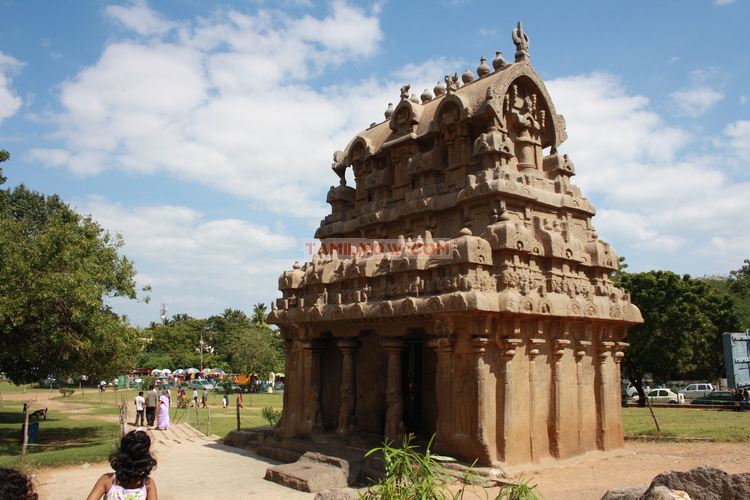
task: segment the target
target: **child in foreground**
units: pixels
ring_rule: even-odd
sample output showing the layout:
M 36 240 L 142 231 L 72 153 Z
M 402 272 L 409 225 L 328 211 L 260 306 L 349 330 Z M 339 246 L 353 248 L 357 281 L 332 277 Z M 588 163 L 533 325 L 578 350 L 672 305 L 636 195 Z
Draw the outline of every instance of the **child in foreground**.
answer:
M 119 450 L 110 456 L 110 464 L 115 472 L 103 474 L 95 484 L 87 500 L 98 500 L 103 497 L 107 500 L 157 500 L 157 493 L 155 481 L 149 475 L 157 464 L 150 452 L 151 439 L 146 432 L 139 430 L 134 430 L 122 437 Z
M 0 468 L 0 499 L 7 500 L 37 500 L 38 497 L 31 479 L 25 474 L 16 470 L 7 468 Z

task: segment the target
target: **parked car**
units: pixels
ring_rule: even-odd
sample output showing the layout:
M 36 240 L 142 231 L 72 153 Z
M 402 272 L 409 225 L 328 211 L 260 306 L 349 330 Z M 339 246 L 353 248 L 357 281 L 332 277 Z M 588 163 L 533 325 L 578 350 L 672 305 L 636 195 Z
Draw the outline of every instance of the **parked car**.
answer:
M 683 404 L 685 400 L 683 395 L 676 393 L 670 389 L 662 388 L 656 388 L 645 393 L 651 403 Z M 632 397 L 633 401 L 637 401 L 639 397 L 637 394 Z
M 750 402 L 737 400 L 734 393 L 727 391 L 714 391 L 703 397 L 694 399 L 690 404 L 697 405 L 715 405 L 737 407 L 741 409 L 750 409 Z
M 210 382 L 206 380 L 193 380 L 189 382 L 188 387 L 192 389 L 203 389 L 212 390 L 216 386 Z
M 695 383 L 689 385 L 683 390 L 681 392 L 685 397 L 686 399 L 690 399 L 701 398 L 709 394 L 714 391 L 712 384 L 708 383 Z
M 632 397 L 635 395 L 637 395 L 637 391 L 636 386 L 629 382 L 625 390 L 625 391 L 628 397 Z M 643 381 L 643 386 L 644 392 L 648 393 L 650 389 L 650 384 L 651 386 L 652 382 Z

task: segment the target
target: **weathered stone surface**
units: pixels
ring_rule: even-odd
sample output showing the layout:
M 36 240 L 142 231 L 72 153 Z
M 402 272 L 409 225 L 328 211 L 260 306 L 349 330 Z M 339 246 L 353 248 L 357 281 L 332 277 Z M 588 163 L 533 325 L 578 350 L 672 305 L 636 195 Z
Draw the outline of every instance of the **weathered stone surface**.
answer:
M 673 490 L 664 486 L 657 486 L 650 488 L 638 500 L 691 500 L 690 496 L 685 491 Z
M 672 490 L 685 491 L 692 499 L 709 500 L 745 500 L 750 498 L 750 473 L 730 474 L 722 470 L 710 467 L 699 467 L 685 472 L 677 471 L 668 471 L 657 476 L 652 482 L 650 486 L 641 499 L 646 500 L 656 500 L 649 495 L 661 485 Z
M 499 467 L 622 447 L 623 437 L 620 410 L 620 365 L 627 328 L 643 319 L 626 292 L 616 287 L 609 276 L 617 267 L 618 257 L 610 245 L 599 239 L 592 222 L 595 210 L 570 179 L 576 174 L 572 159 L 557 150 L 567 137 L 564 118 L 558 114 L 538 73 L 530 66 L 529 39 L 520 22 L 513 32 L 516 63 L 493 62 L 494 72 L 483 62 L 478 79 L 448 75 L 433 98 L 418 100 L 404 84 L 399 103 L 386 113 L 386 120 L 358 133 L 343 151 L 335 152 L 332 167 L 340 182 L 327 193 L 331 210 L 316 232 L 323 249 L 281 275 L 278 284 L 283 296 L 274 303 L 268 321 L 279 326 L 286 350 L 284 409 L 277 435 L 278 447 L 287 447 L 293 438 L 312 441 L 334 433 L 344 446 L 359 434 L 381 436 L 397 442 L 410 431 L 426 439 L 435 434 L 435 450 L 477 465 Z M 352 169 L 356 186 L 346 185 L 347 169 Z
M 315 495 L 315 500 L 357 500 L 360 498 L 360 494 L 357 489 L 349 488 L 339 488 L 341 489 L 327 490 L 320 491 Z
M 612 489 L 606 492 L 604 496 L 600 500 L 639 500 L 642 494 L 645 492 L 646 488 L 642 487 L 629 487 L 623 488 Z
M 350 470 L 348 462 L 339 458 L 326 456 L 318 453 L 307 452 L 299 460 L 293 463 L 276 466 L 267 469 L 265 479 L 300 491 L 315 492 L 344 488 L 348 487 L 349 474 L 354 472 Z
M 231 431 L 224 437 L 223 441 L 226 445 L 244 449 L 252 449 L 257 447 L 258 439 L 258 433 L 246 431 Z

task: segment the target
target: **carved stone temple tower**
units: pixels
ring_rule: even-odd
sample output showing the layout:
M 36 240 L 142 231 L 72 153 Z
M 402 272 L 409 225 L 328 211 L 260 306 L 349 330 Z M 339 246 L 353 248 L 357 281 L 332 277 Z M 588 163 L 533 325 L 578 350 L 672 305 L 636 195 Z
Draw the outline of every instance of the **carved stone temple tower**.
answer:
M 618 258 L 611 246 L 598 238 L 592 222 L 595 210 L 570 181 L 575 172 L 571 159 L 557 152 L 566 135 L 564 118 L 558 114 L 542 81 L 529 62 L 528 39 L 520 24 L 513 31 L 515 63 L 506 63 L 499 51 L 490 68 L 484 57 L 475 73 L 454 74 L 418 98 L 404 85 L 399 103 L 386 112 L 386 120 L 356 134 L 344 151 L 335 153 L 333 168 L 342 181 L 327 194 L 333 212 L 323 220 L 315 236 L 323 241 L 398 242 L 398 252 L 348 252 L 342 245 L 282 274 L 278 283 L 283 296 L 275 302 L 268 320 L 279 326 L 286 345 L 286 388 L 282 421 L 275 435 L 279 445 L 324 439 L 352 444 L 363 437 L 396 439 L 408 431 L 428 439 L 434 433 L 438 452 L 483 465 L 523 464 L 549 457 L 561 459 L 593 450 L 609 450 L 624 445 L 620 406 L 620 365 L 627 328 L 643 319 L 624 291 L 614 286 L 609 275 L 617 269 Z M 411 249 L 441 245 L 450 250 L 439 259 Z M 346 185 L 345 172 L 351 166 L 356 187 Z

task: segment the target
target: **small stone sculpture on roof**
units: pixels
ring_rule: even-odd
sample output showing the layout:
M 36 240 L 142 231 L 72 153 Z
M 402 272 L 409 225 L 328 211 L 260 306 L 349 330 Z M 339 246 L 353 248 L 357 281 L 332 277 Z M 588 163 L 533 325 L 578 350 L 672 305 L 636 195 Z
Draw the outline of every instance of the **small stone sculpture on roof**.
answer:
M 529 38 L 523 30 L 521 21 L 518 21 L 517 27 L 512 30 L 512 38 L 516 47 L 515 62 L 528 61 L 530 58 L 528 50 L 529 48 Z

